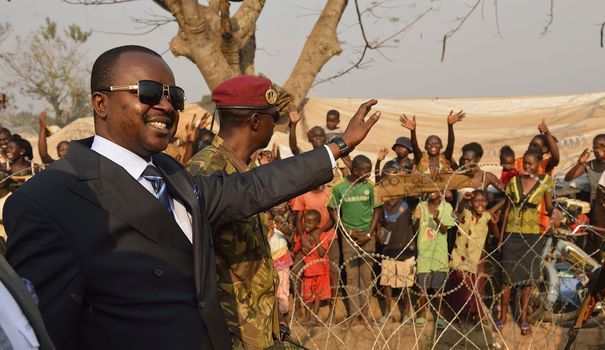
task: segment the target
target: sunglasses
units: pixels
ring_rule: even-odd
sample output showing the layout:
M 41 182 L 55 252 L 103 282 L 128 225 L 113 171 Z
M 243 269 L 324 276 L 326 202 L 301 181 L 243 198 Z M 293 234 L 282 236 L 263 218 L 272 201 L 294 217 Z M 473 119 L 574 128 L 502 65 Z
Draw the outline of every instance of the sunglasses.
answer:
M 109 92 L 120 91 L 136 91 L 140 102 L 151 106 L 159 104 L 164 95 L 168 96 L 168 98 L 174 109 L 181 111 L 184 109 L 184 104 L 186 99 L 185 94 L 183 89 L 177 86 L 172 86 L 164 85 L 158 82 L 150 80 L 141 80 L 136 84 L 132 85 L 110 86 L 107 88 L 100 89 L 99 91 Z

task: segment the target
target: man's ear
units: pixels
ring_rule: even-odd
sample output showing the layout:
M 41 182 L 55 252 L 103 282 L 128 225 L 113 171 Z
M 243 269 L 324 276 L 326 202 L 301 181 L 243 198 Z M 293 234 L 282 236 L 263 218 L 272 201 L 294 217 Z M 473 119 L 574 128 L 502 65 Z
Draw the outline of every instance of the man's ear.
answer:
M 100 117 L 102 119 L 106 119 L 107 117 L 107 96 L 104 94 L 100 92 L 96 92 L 91 95 L 91 103 L 94 111 L 96 115 Z
M 250 119 L 249 118 L 250 128 L 257 133 L 261 126 L 260 125 L 260 119 L 258 115 L 259 114 L 254 113 Z

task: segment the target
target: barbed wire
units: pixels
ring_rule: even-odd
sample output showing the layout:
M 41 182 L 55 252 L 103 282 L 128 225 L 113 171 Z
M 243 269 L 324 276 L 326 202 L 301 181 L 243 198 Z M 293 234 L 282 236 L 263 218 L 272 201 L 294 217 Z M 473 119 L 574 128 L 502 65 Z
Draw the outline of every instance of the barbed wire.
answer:
M 352 335 L 349 331 L 354 317 L 360 317 L 371 343 L 371 348 L 389 349 L 396 348 L 389 345 L 396 337 L 396 344 L 400 344 L 401 340 L 413 337 L 415 350 L 425 346 L 432 349 L 438 348 L 441 341 L 452 332 L 456 334 L 457 340 L 449 345 L 454 348 L 462 345 L 466 348 L 515 348 L 519 342 L 516 333 L 499 329 L 493 316 L 502 300 L 502 281 L 513 281 L 504 266 L 512 263 L 512 269 L 520 270 L 530 276 L 543 274 L 542 260 L 535 264 L 534 259 L 543 259 L 542 243 L 539 239 L 532 243 L 521 238 L 527 247 L 519 260 L 507 261 L 497 257 L 498 249 L 487 250 L 483 246 L 480 263 L 489 265 L 490 272 L 480 271 L 474 274 L 463 271 L 461 280 L 451 285 L 450 279 L 455 267 L 449 267 L 443 287 L 427 296 L 426 304 L 418 306 L 418 299 L 424 295 L 422 291 L 423 281 L 414 280 L 413 286 L 404 287 L 393 300 L 395 306 L 381 313 L 388 321 L 382 322 L 376 318 L 372 309 L 373 298 L 387 298 L 379 286 L 380 275 L 371 268 L 372 282 L 362 288 L 347 286 L 341 277 L 344 270 L 358 260 L 372 268 L 372 264 L 381 269 L 384 261 L 396 260 L 418 239 L 419 231 L 414 232 L 412 239 L 402 248 L 395 258 L 379 253 L 365 250 L 359 245 L 339 216 L 335 225 L 343 245 L 348 243 L 356 253 L 347 258 L 340 264 L 330 260 L 328 252 L 320 259 L 305 262 L 301 259 L 294 264 L 290 278 L 294 293 L 295 306 L 289 316 L 289 323 L 296 338 L 310 347 L 328 349 L 333 345 L 346 347 Z M 313 313 L 298 286 L 303 283 L 305 270 L 316 264 L 327 264 L 338 271 L 338 283 L 331 287 L 330 308 L 325 319 Z M 545 290 L 551 287 L 548 280 L 531 278 L 511 283 L 512 288 L 529 285 L 534 286 L 533 303 L 538 303 L 537 307 L 551 307 L 546 312 L 553 313 L 552 306 L 547 305 Z M 447 319 L 444 328 L 440 329 L 430 322 L 421 325 L 417 322 L 421 312 L 425 307 L 439 319 L 441 307 L 446 308 Z M 557 178 L 553 176 L 554 187 L 552 192 L 554 205 L 564 216 L 573 221 L 575 216 L 557 201 Z M 375 178 L 375 173 L 371 172 L 351 183 L 334 210 L 339 213 L 344 200 L 351 190 L 367 176 Z M 305 309 L 312 317 L 314 324 L 313 328 L 301 323 L 295 315 L 298 309 Z M 463 288 L 467 291 L 469 296 L 461 305 L 456 306 L 447 300 Z M 401 321 L 393 327 L 388 322 L 398 308 L 401 301 L 408 309 L 400 312 Z M 507 193 L 502 192 L 505 199 L 515 207 L 527 206 L 529 195 L 516 205 Z M 355 308 L 350 299 L 361 295 L 365 296 L 366 303 Z M 478 313 L 470 316 L 463 311 L 473 303 L 478 304 Z M 558 305 L 559 310 L 578 308 L 571 300 Z M 337 316 L 337 302 L 346 303 L 344 318 Z M 570 262 L 567 271 L 582 270 L 581 262 Z M 439 192 L 443 199 L 449 189 L 451 178 Z M 476 165 L 479 169 L 500 166 L 494 163 L 482 163 Z M 539 332 L 533 332 L 524 342 L 533 344 Z M 469 167 L 462 167 L 452 173 L 461 175 L 470 171 Z M 530 267 L 523 265 L 524 256 L 533 256 Z M 544 179 L 535 176 L 536 187 L 544 186 Z M 328 250 L 338 245 L 338 236 L 330 241 Z M 511 309 L 515 323 L 519 320 L 519 310 Z M 549 322 L 542 317 L 534 321 L 539 326 Z M 453 220 L 455 229 L 465 235 L 458 222 Z M 586 232 L 599 235 L 591 226 L 586 226 Z M 467 323 L 465 317 L 474 320 L 468 329 L 463 329 Z M 594 317 L 595 324 L 604 325 L 603 320 Z M 507 234 L 501 243 L 506 244 L 512 235 Z M 424 175 L 433 185 L 438 186 L 429 175 Z M 513 300 L 513 306 L 519 304 L 519 294 Z M 325 241 L 321 240 L 311 251 L 316 250 Z M 474 336 L 480 332 L 480 343 Z M 363 313 L 364 308 L 370 310 L 367 315 Z M 554 340 L 544 337 L 548 344 Z M 532 271 L 538 265 L 541 271 Z M 481 279 L 484 287 L 478 287 Z M 456 219 L 453 212 L 451 219 Z M 521 217 L 516 217 L 517 224 Z M 546 239 L 542 233 L 541 240 Z M 559 172 L 567 171 L 570 167 Z

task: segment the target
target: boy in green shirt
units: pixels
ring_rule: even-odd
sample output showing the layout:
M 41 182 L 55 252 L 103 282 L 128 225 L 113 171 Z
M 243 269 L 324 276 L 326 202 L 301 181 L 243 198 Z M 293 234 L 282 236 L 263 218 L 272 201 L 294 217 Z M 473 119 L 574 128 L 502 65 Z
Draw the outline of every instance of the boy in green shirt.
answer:
M 375 233 L 380 213 L 378 209 L 381 204 L 374 201 L 374 186 L 367 181 L 372 169 L 372 164 L 369 158 L 359 154 L 352 160 L 352 173 L 333 188 L 329 204 L 329 210 L 335 223 L 342 222 L 347 234 L 343 235 L 342 248 L 343 259 L 346 263 L 345 268 L 347 277 L 346 290 L 351 302 L 350 306 L 351 315 L 358 313 L 356 321 L 361 323 L 364 314 L 369 308 L 368 292 L 373 281 L 371 259 L 365 256 L 365 252 L 372 254 L 375 250 Z

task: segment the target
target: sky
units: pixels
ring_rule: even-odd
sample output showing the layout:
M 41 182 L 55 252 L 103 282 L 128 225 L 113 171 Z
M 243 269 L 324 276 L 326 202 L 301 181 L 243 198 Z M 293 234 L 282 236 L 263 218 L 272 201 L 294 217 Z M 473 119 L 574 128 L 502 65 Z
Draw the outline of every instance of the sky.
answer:
M 429 7 L 430 12 L 379 52 L 370 51 L 368 65 L 343 77 L 315 87 L 308 93 L 310 97 L 410 98 L 506 96 L 568 94 L 603 91 L 603 76 L 600 72 L 605 56 L 605 50 L 599 46 L 601 25 L 605 20 L 605 0 L 553 0 L 552 24 L 546 34 L 541 35 L 549 19 L 551 0 L 483 0 L 457 33 L 447 40 L 445 59 L 441 63 L 442 37 L 456 25 L 476 0 L 434 0 L 430 1 L 386 0 L 382 8 L 376 10 L 377 16 L 363 16 L 369 40 L 380 40 L 404 27 Z M 47 16 L 64 26 L 75 23 L 86 29 L 94 29 L 93 35 L 85 45 L 85 54 L 90 66 L 96 57 L 105 50 L 124 44 L 140 44 L 160 52 L 174 71 L 177 84 L 184 88 L 190 101 L 196 101 L 210 92 L 196 67 L 186 58 L 176 57 L 168 50 L 170 41 L 177 31 L 177 23 L 171 23 L 145 35 L 120 35 L 107 32 L 138 33 L 146 31 L 132 19 L 168 14 L 150 0 L 140 0 L 122 4 L 98 6 L 71 5 L 59 0 L 0 0 L 0 21 L 12 24 L 12 35 L 0 47 L 4 51 L 12 50 L 15 43 L 14 36 L 26 36 L 41 25 Z M 316 0 L 268 0 L 257 24 L 257 43 L 256 70 L 278 83 L 285 83 L 325 1 Z M 338 29 L 344 51 L 340 56 L 330 60 L 318 77 L 326 77 L 346 68 L 358 57 L 356 50 L 362 43 L 353 1 L 349 2 Z M 0 87 L 10 80 L 3 71 L 0 76 Z M 376 1 L 359 1 L 363 8 Z

